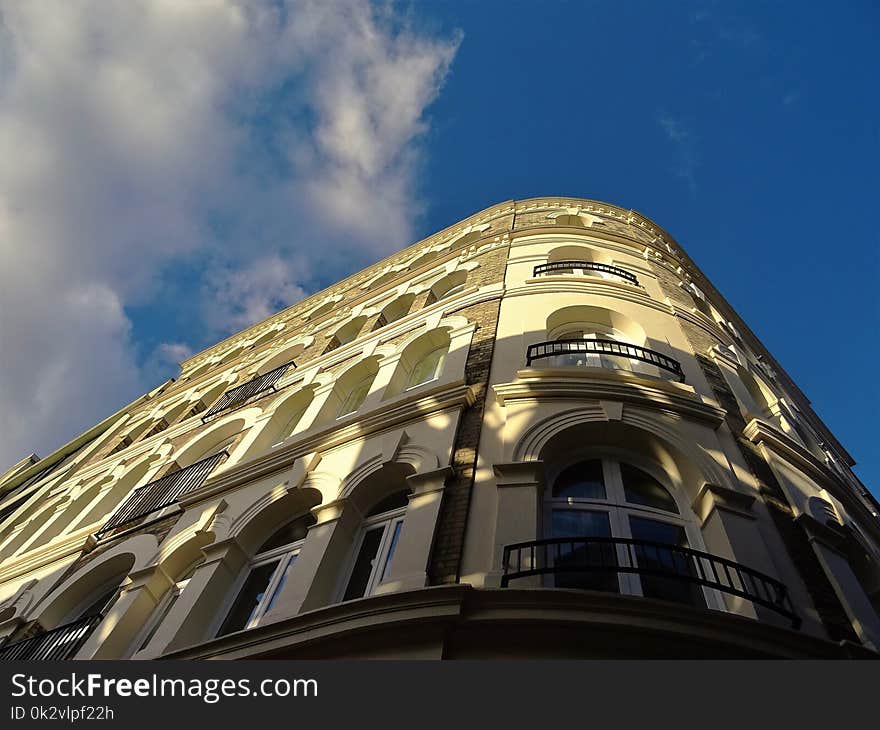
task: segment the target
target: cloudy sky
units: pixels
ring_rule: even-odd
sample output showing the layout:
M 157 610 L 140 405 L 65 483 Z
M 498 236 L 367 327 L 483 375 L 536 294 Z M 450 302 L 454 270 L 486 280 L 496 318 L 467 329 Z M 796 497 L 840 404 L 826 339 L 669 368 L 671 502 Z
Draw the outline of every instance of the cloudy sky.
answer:
M 880 246 L 873 217 L 878 187 L 877 6 L 868 0 L 823 13 L 807 4 L 690 2 L 434 2 L 170 0 L 0 0 L 0 449 L 0 469 L 32 452 L 43 455 L 175 372 L 178 360 L 438 228 L 500 200 L 555 193 L 596 198 L 641 210 L 673 233 L 791 373 L 860 464 L 860 476 L 877 492 L 880 466 L 873 415 L 880 402 L 870 371 L 878 360 Z

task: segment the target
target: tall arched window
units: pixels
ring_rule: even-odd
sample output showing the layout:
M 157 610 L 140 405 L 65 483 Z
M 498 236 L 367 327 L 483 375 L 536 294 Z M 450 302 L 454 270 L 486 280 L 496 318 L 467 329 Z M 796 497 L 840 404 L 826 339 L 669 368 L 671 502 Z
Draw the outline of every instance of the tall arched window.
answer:
M 263 543 L 251 561 L 249 570 L 216 636 L 255 627 L 273 606 L 288 578 L 309 528 L 316 521 L 311 514 L 305 514 L 284 525 Z
M 337 418 L 341 418 L 358 410 L 363 403 L 367 396 L 376 374 L 370 373 L 356 383 L 345 393 L 337 413 Z
M 204 558 L 200 557 L 187 568 L 183 570 L 177 578 L 174 585 L 168 590 L 159 602 L 149 619 L 145 624 L 135 643 L 134 651 L 140 651 L 146 648 L 189 584 L 195 572 L 204 562 Z
M 379 584 L 387 579 L 403 524 L 408 498 L 409 490 L 403 489 L 388 496 L 376 503 L 369 511 L 365 519 L 358 546 L 342 598 L 343 601 L 359 598 L 371 595 Z
M 554 538 L 581 538 L 580 542 L 558 544 L 551 558 L 560 570 L 548 576 L 554 587 L 576 588 L 626 593 L 702 606 L 706 605 L 702 589 L 688 581 L 650 573 L 653 569 L 668 573 L 670 569 L 683 576 L 693 576 L 693 566 L 679 553 L 662 546 L 687 547 L 686 524 L 670 491 L 651 470 L 613 457 L 594 457 L 579 460 L 564 467 L 553 480 L 545 502 L 545 531 Z M 615 567 L 631 564 L 633 557 L 639 570 L 635 573 L 618 572 Z M 623 538 L 634 542 L 615 544 L 606 538 Z
M 441 345 L 432 350 L 420 359 L 414 366 L 408 378 L 406 387 L 407 389 L 414 388 L 437 379 L 442 371 L 443 365 L 448 349 L 448 345 Z

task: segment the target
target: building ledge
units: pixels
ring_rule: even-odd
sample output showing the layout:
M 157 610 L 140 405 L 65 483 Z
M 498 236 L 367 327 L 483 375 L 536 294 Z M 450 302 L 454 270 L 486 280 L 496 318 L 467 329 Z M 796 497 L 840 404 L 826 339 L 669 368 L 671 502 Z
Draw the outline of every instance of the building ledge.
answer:
M 704 402 L 691 385 L 637 374 L 629 371 L 602 367 L 570 367 L 566 368 L 527 368 L 517 371 L 517 381 L 494 385 L 493 389 L 501 405 L 519 400 L 578 399 L 607 400 L 629 402 L 648 408 L 664 408 L 688 417 L 707 422 L 716 428 L 723 423 L 726 413 L 722 408 Z
M 477 589 L 467 585 L 450 585 L 382 595 L 330 606 L 165 654 L 161 659 L 348 658 L 378 656 L 389 658 L 412 656 L 412 646 L 420 646 L 427 656 L 450 658 L 588 658 L 592 657 L 791 658 L 879 658 L 876 653 L 859 646 L 838 644 L 783 627 L 731 614 L 639 597 L 596 592 L 555 589 Z

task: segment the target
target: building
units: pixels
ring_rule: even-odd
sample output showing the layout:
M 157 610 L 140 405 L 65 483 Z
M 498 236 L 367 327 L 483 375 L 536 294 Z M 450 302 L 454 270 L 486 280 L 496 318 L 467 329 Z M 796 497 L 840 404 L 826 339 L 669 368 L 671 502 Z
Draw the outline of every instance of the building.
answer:
M 564 197 L 502 202 L 432 236 L 182 362 L 180 376 L 135 401 L 44 459 L 28 458 L 0 477 L 0 658 L 677 657 L 872 657 L 880 647 L 880 524 L 877 503 L 850 470 L 854 461 L 812 411 L 809 401 L 669 234 L 641 214 L 601 202 Z

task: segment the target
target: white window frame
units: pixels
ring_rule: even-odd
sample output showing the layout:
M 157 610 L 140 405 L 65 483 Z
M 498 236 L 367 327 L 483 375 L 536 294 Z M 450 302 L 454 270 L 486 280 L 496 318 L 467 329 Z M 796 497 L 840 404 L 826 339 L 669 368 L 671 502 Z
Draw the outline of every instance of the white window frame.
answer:
M 337 602 L 356 600 L 371 596 L 379 585 L 388 580 L 387 572 L 389 567 L 389 553 L 394 543 L 395 532 L 402 529 L 407 507 L 401 507 L 394 510 L 378 514 L 365 520 L 359 532 L 354 549 L 349 557 L 337 595 Z M 363 595 L 354 598 L 346 599 L 344 597 L 351 579 L 367 533 L 380 526 L 384 527 L 372 566 L 370 575 Z
M 255 555 L 248 564 L 247 569 L 243 570 L 230 594 L 231 598 L 226 601 L 211 631 L 211 638 L 216 638 L 236 602 L 248 579 L 254 570 L 267 564 L 278 561 L 277 565 L 274 570 L 259 602 L 252 612 L 244 627 L 231 631 L 226 635 L 251 629 L 259 625 L 272 603 L 280 583 L 288 569 L 297 558 L 305 541 L 305 538 Z
M 376 377 L 376 373 L 367 375 L 356 383 L 343 397 L 337 411 L 336 420 L 339 420 L 357 412 L 368 397 L 374 381 Z M 366 382 L 366 391 L 364 396 L 354 408 L 349 409 L 347 406 L 351 398 L 352 394 L 362 387 Z
M 442 372 L 449 350 L 449 345 L 445 344 L 434 348 L 428 352 L 415 363 L 412 369 L 407 375 L 407 384 L 404 391 L 406 392 L 438 380 Z M 436 352 L 441 352 L 434 366 L 433 372 L 428 378 L 416 383 L 412 382 L 414 374 L 416 373 L 418 367 L 430 357 L 434 356 Z
M 547 537 L 554 537 L 552 530 L 552 514 L 554 510 L 578 510 L 607 513 L 612 537 L 632 539 L 632 534 L 629 517 L 636 516 L 681 527 L 684 531 L 688 547 L 697 550 L 706 551 L 698 528 L 686 517 L 687 511 L 681 500 L 676 497 L 676 490 L 664 473 L 653 465 L 624 452 L 605 449 L 600 452 L 590 451 L 578 452 L 576 456 L 559 463 L 554 473 L 548 475 L 542 522 L 544 533 Z M 573 498 L 553 498 L 553 487 L 561 474 L 568 468 L 582 461 L 601 460 L 606 499 Z M 626 502 L 620 463 L 625 463 L 646 473 L 658 481 L 667 490 L 679 510 L 678 514 L 645 505 Z M 617 573 L 620 594 L 643 596 L 639 574 L 628 573 Z M 710 608 L 726 610 L 726 605 L 716 590 L 701 586 L 706 605 Z M 619 563 L 624 564 L 627 558 L 625 546 L 618 545 L 616 549 Z M 554 587 L 554 574 L 545 574 L 545 586 Z

